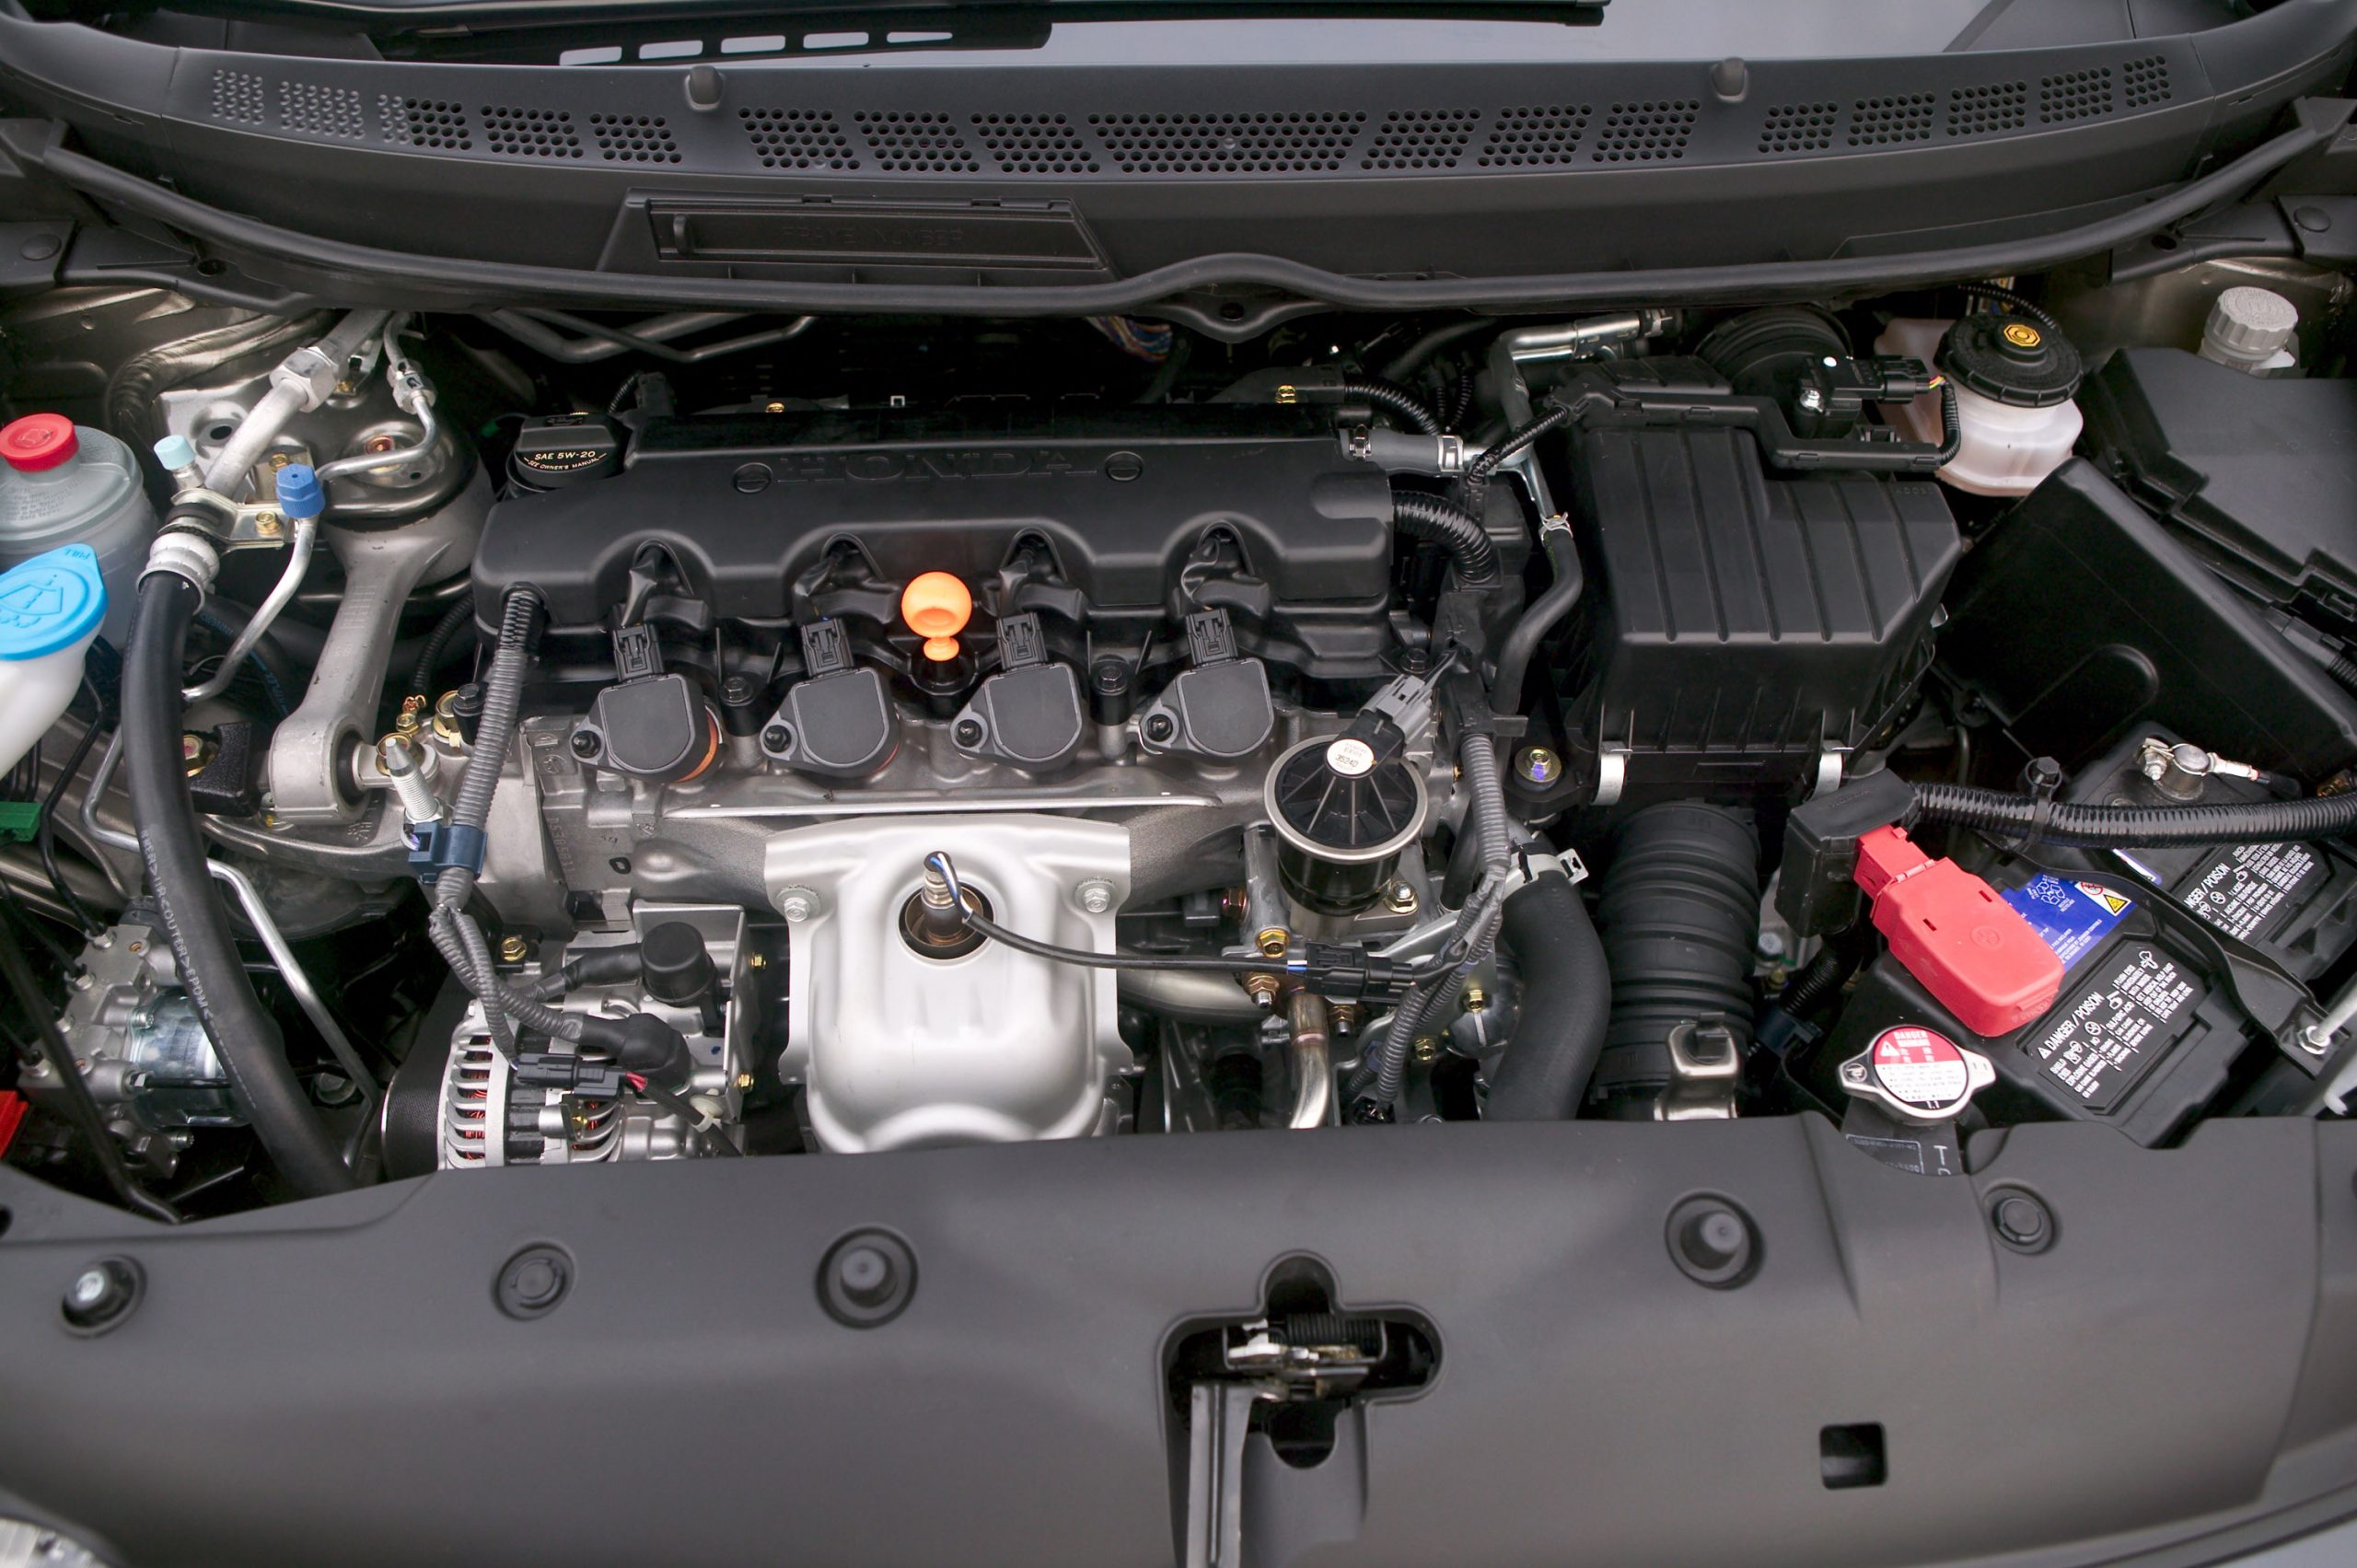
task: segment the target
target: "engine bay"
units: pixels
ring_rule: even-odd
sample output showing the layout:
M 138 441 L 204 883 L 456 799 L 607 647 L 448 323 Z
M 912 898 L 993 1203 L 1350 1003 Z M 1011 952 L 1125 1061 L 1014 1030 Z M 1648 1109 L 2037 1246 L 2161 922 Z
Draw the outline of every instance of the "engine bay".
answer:
M 2351 437 L 2340 275 L 2251 262 L 2094 288 L 2046 278 L 1755 308 L 1629 310 L 1554 321 L 1324 318 L 1238 347 L 1139 317 L 1024 324 L 358 311 L 276 319 L 139 288 L 45 295 L 0 318 L 17 389 L 0 486 L 17 584 L 80 573 L 87 668 L 27 691 L 11 793 L 39 821 L 0 870 L 70 985 L 52 1040 L 14 1056 L 12 1162 L 191 1215 L 435 1169 L 883 1151 L 1049 1139 L 1511 1120 L 1831 1117 L 1859 1154 L 1933 1178 L 1970 1170 L 1977 1140 L 2033 1121 L 2090 1121 L 2163 1147 L 2208 1117 L 2315 1114 L 2343 1103 L 2357 864 L 2349 857 L 2356 552 L 2338 508 Z M 2253 463 L 2217 411 L 2246 406 L 2314 436 Z

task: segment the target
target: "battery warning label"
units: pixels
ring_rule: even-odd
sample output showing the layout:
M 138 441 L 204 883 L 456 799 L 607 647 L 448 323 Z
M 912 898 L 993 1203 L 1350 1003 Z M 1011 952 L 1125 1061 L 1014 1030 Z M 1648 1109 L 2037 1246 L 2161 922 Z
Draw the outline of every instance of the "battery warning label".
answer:
M 2177 888 L 2178 898 L 2205 923 L 2239 940 L 2259 940 L 2269 937 L 2304 901 L 2298 895 L 2325 874 L 2325 865 L 2316 850 L 2299 842 L 2223 846 L 2205 859 Z
M 2178 1040 L 2204 993 L 2200 983 L 2166 955 L 2142 945 L 2119 947 L 2098 973 L 2102 978 L 2055 1011 L 2023 1048 L 2042 1064 L 2043 1071 L 2093 1111 L 2108 1111 L 2138 1077 Z
M 2026 919 L 2064 965 L 2066 971 L 2100 942 L 2134 906 L 2131 900 L 2109 889 L 2090 881 L 2067 881 L 2043 872 L 2022 887 L 2003 891 L 2002 898 Z

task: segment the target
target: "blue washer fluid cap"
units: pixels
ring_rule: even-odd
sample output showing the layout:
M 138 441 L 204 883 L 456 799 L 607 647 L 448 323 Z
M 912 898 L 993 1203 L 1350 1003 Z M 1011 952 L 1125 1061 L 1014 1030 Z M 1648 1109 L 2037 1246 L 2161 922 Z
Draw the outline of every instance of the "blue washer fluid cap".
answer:
M 276 471 L 276 496 L 279 509 L 287 518 L 299 520 L 319 517 L 326 509 L 326 498 L 314 469 L 307 464 L 291 463 Z
M 22 563 L 0 575 L 0 660 L 18 661 L 38 658 L 72 645 L 97 629 L 106 609 L 106 588 L 96 552 L 87 545 L 75 544 L 53 550 Z
M 197 455 L 192 444 L 185 436 L 171 434 L 154 442 L 153 450 L 158 462 L 167 473 L 172 473 L 195 463 Z

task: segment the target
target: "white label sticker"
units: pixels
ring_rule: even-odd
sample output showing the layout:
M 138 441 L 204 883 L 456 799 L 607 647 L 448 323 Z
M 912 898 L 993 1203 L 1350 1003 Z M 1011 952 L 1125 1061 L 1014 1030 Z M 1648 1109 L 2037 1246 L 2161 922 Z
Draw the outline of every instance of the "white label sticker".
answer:
M 1927 1109 L 1942 1109 L 1966 1098 L 1970 1089 L 1970 1071 L 1960 1049 L 1937 1032 L 1917 1026 L 1901 1026 L 1887 1029 L 1875 1040 L 1871 1056 L 1872 1068 L 1884 1089 L 1901 1102 Z

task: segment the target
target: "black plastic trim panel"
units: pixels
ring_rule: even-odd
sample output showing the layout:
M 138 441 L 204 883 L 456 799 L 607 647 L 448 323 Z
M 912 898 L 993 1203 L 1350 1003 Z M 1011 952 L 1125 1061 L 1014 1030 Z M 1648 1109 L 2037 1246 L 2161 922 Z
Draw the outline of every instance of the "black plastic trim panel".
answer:
M 1439 284 L 1789 261 L 1845 261 L 2056 234 L 2110 214 L 2257 143 L 2294 96 L 2335 86 L 2349 64 L 2357 0 L 2305 0 L 2204 34 L 1907 59 L 1756 61 L 1738 99 L 1719 97 L 1702 63 L 1167 65 L 1142 60 L 1085 70 L 961 63 L 860 69 L 722 62 L 709 111 L 691 105 L 691 70 L 651 66 L 561 68 L 296 58 L 168 47 L 0 14 L 0 66 L 27 105 L 67 122 L 97 157 L 213 208 L 296 234 L 452 262 L 500 262 L 607 276 L 831 285 L 1054 286 L 1129 278 L 1224 253 L 1251 252 L 1373 283 Z M 659 221 L 667 203 L 732 210 L 738 244 L 703 252 Z M 989 215 L 1012 243 L 993 254 Z
M 2357 1479 L 2357 1128 L 2291 1121 L 2211 1122 L 2179 1151 L 2147 1153 L 2097 1126 L 2025 1126 L 1970 1179 L 1918 1179 L 1868 1159 L 1816 1117 L 1715 1124 L 1455 1127 L 1155 1138 L 929 1153 L 453 1174 L 165 1233 L 0 1170 L 0 1486 L 43 1516 L 87 1527 L 126 1562 L 697 1562 L 1168 1563 L 1174 1552 L 1174 1440 L 1161 1360 L 1177 1324 L 1252 1309 L 1280 1260 L 1315 1259 L 1345 1307 L 1419 1313 L 1438 1336 L 1438 1376 L 1421 1396 L 1365 1409 L 1318 1469 L 1251 1465 L 1247 1515 L 1265 1551 L 1322 1532 L 1358 1563 L 1956 1562 L 2041 1549 L 2040 1565 L 2102 1561 L 2322 1500 Z M 883 1328 L 846 1328 L 821 1307 L 816 1273 L 832 1243 L 862 1226 L 903 1237 L 916 1260 L 914 1299 Z M 1672 1263 L 1664 1222 L 1697 1192 L 1735 1203 L 1757 1228 L 1758 1272 L 1737 1289 L 1703 1289 Z M 147 1284 L 134 1314 L 99 1339 L 67 1332 L 59 1301 L 86 1262 L 130 1257 Z M 1886 1434 L 1887 1482 L 1831 1492 L 1820 1481 L 1819 1429 L 1873 1423 Z M 520 1321 L 493 1295 L 503 1266 L 534 1246 L 570 1260 L 571 1289 L 553 1308 Z M 1984 1211 L 1999 1188 L 2033 1193 L 2054 1216 L 2055 1244 L 2030 1257 L 1998 1245 Z

